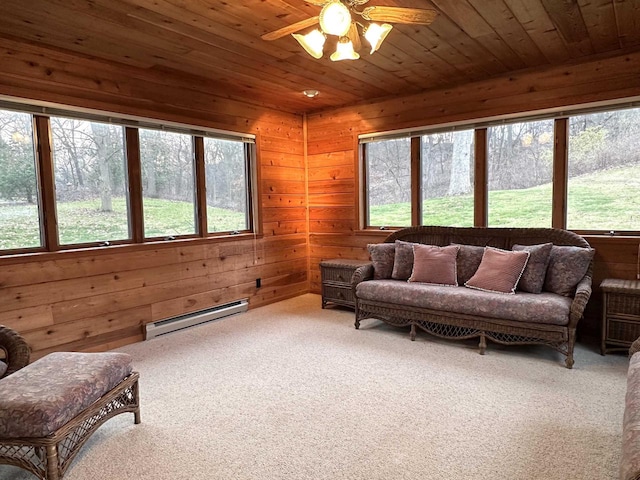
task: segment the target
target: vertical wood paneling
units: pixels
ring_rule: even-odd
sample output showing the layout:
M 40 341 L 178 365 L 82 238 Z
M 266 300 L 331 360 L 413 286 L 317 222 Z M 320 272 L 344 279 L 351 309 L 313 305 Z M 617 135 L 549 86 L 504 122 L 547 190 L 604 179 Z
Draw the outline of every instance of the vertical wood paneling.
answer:
M 178 76 L 124 66 L 120 72 L 117 65 L 79 58 L 31 45 L 25 47 L 29 56 L 38 55 L 38 65 L 26 66 L 19 59 L 21 52 L 13 44 L 14 57 L 3 57 L 3 66 L 13 71 L 10 82 L 0 75 L 0 94 L 59 103 L 68 105 L 256 134 L 257 141 L 258 176 L 258 203 L 254 208 L 261 217 L 258 233 L 264 230 L 264 236 L 238 235 L 224 239 L 198 239 L 168 243 L 162 242 L 0 258 L 0 324 L 7 324 L 24 334 L 33 349 L 35 358 L 56 350 L 98 351 L 141 340 L 144 326 L 148 322 L 194 311 L 242 297 L 248 297 L 251 308 L 309 291 L 304 146 L 301 116 L 255 106 L 213 95 L 205 85 L 195 84 Z M 135 158 L 129 169 L 129 187 L 133 196 L 134 239 L 143 241 L 139 160 Z M 47 134 L 39 146 L 39 161 L 47 184 L 43 189 L 45 208 L 54 208 L 53 176 Z M 134 129 L 127 129 L 127 148 L 136 150 L 138 141 Z M 47 81 L 30 73 L 49 68 Z M 55 222 L 46 225 L 50 238 L 55 238 Z M 201 148 L 199 144 L 199 171 L 203 170 Z M 255 278 L 262 278 L 262 288 L 256 288 Z M 40 129 L 46 125 L 45 119 L 37 118 Z M 200 219 L 201 230 L 206 228 L 206 217 Z

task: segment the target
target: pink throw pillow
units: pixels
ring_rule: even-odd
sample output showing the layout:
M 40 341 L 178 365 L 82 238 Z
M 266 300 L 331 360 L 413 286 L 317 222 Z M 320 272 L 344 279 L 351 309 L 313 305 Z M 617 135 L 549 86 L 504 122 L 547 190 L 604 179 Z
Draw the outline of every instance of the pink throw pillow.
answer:
M 479 290 L 503 293 L 514 294 L 518 283 L 526 266 L 529 256 L 529 251 L 508 251 L 486 246 L 481 263 L 473 277 L 466 282 L 465 286 Z
M 408 281 L 413 282 L 450 286 L 457 286 L 456 259 L 459 248 L 456 244 L 444 247 L 428 245 L 413 245 L 413 252 L 414 260 L 412 273 Z

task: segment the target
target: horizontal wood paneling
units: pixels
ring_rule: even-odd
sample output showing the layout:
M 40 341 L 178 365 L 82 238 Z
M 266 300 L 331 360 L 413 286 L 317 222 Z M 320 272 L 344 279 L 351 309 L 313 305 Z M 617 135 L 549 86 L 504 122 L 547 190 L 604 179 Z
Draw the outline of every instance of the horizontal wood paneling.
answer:
M 0 324 L 6 324 L 24 334 L 36 358 L 55 350 L 98 351 L 141 340 L 144 325 L 149 322 L 195 311 L 242 297 L 248 297 L 251 308 L 307 292 L 309 288 L 305 189 L 306 171 L 303 146 L 302 117 L 218 96 L 207 82 L 195 82 L 163 72 L 109 63 L 0 39 L 0 56 L 3 67 L 0 73 L 0 94 L 166 120 L 256 134 L 261 176 L 259 180 L 263 235 L 258 238 L 246 235 L 221 239 L 102 248 L 15 257 L 0 258 Z M 262 278 L 262 288 L 256 288 L 255 278 Z
M 355 211 L 358 185 L 357 136 L 362 133 L 411 128 L 497 116 L 512 115 L 524 112 L 613 100 L 640 95 L 640 54 L 635 53 L 606 59 L 503 76 L 458 87 L 446 88 L 409 96 L 392 98 L 361 105 L 334 109 L 308 115 L 309 188 L 310 228 L 310 269 L 311 291 L 320 293 L 320 284 L 318 262 L 334 257 L 368 259 L 366 244 L 381 242 L 389 232 L 363 235 L 359 231 Z M 581 328 L 593 334 L 598 331 L 599 313 L 599 283 L 605 277 L 635 278 L 638 239 L 630 239 L 593 237 L 589 239 L 596 249 L 594 286 L 595 292 L 587 320 Z M 482 34 L 483 23 L 478 19 L 478 34 Z M 526 15 L 521 4 L 519 14 Z M 584 37 L 576 38 L 577 42 L 584 42 Z M 524 2 L 507 2 L 514 5 Z M 558 42 L 554 36 L 549 41 Z

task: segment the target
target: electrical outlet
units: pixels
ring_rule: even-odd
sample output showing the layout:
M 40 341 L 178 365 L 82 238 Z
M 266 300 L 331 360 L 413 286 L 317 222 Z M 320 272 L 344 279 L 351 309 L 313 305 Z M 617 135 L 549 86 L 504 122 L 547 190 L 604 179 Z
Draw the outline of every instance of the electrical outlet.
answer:
M 261 278 L 257 278 L 255 282 L 256 282 L 256 288 L 260 288 L 261 286 Z

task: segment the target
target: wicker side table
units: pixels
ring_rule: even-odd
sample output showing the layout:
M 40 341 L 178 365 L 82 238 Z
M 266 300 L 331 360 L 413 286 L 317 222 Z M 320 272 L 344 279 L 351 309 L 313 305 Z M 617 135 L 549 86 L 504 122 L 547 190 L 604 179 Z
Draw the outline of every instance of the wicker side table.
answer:
M 369 263 L 368 261 L 341 259 L 333 259 L 320 262 L 321 275 L 322 281 L 322 308 L 324 309 L 328 302 L 335 304 L 349 307 L 355 309 L 355 299 L 351 287 L 351 279 L 353 274 L 357 267 Z
M 600 286 L 603 293 L 603 306 L 601 351 L 602 355 L 612 351 L 626 351 L 636 339 L 640 337 L 640 281 L 613 279 L 604 279 Z

